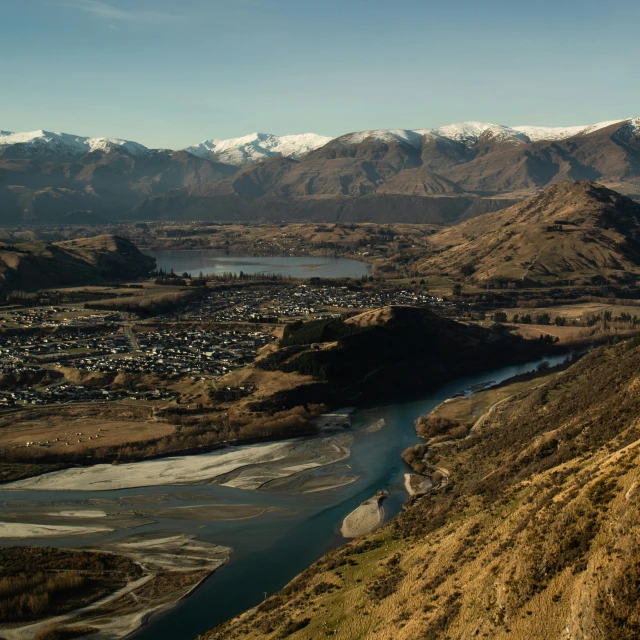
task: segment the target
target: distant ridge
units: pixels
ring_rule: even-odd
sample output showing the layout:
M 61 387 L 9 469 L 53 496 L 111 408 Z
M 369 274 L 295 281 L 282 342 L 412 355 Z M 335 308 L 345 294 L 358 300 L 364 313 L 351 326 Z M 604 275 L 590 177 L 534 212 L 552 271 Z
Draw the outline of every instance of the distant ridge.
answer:
M 562 140 L 578 135 L 586 135 L 615 124 L 628 123 L 637 132 L 640 128 L 640 117 L 602 122 L 591 125 L 562 127 L 531 126 L 527 125 L 513 127 L 477 121 L 462 122 L 429 129 L 415 129 L 365 130 L 333 137 L 311 133 L 280 135 L 256 132 L 237 138 L 207 140 L 187 147 L 183 150 L 199 157 L 237 166 L 260 161 L 273 157 L 285 157 L 298 159 L 334 140 L 347 144 L 358 144 L 368 139 L 399 143 L 412 146 L 421 146 L 424 138 L 436 138 L 468 144 L 476 144 L 481 138 L 490 138 L 517 143 Z M 41 130 L 17 133 L 0 130 L 0 152 L 12 147 L 24 157 L 43 155 L 54 155 L 72 157 L 95 151 L 121 150 L 133 155 L 151 153 L 150 149 L 136 142 L 108 137 L 85 137 L 72 134 Z
M 367 130 L 331 138 L 310 133 L 281 136 L 259 133 L 228 140 L 209 140 L 180 151 L 149 149 L 137 143 L 116 138 L 92 138 L 45 131 L 0 134 L 0 224 L 61 222 L 71 211 L 90 211 L 92 220 L 154 219 L 185 220 L 296 220 L 360 222 L 393 222 L 450 224 L 511 205 L 559 182 L 593 181 L 640 200 L 640 117 L 576 127 L 506 126 L 480 122 L 465 122 L 432 129 Z

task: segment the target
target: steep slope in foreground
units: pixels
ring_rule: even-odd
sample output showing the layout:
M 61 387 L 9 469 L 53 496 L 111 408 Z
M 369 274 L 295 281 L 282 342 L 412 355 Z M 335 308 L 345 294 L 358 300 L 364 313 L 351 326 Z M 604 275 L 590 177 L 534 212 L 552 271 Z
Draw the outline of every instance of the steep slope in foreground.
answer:
M 550 187 L 539 195 L 504 210 L 487 214 L 435 234 L 430 240 L 436 254 L 417 265 L 419 270 L 426 273 L 439 272 L 457 276 L 468 275 L 475 282 L 500 282 L 553 284 L 559 280 L 570 280 L 577 283 L 587 283 L 606 279 L 612 282 L 634 282 L 640 274 L 640 205 L 630 199 L 593 182 L 566 182 Z
M 51 243 L 28 243 L 13 245 L 0 245 L 0 289 L 14 289 L 31 290 L 48 287 L 93 283 L 106 279 L 135 278 L 148 275 L 155 268 L 155 259 L 142 254 L 132 242 L 121 237 L 110 235 L 102 235 L 91 238 Z
M 297 640 L 330 636 L 336 640 L 426 640 L 484 638 L 495 640 L 631 640 L 640 637 L 640 377 L 640 349 L 636 341 L 598 350 L 542 386 L 520 394 L 496 406 L 469 438 L 442 444 L 426 455 L 429 464 L 449 473 L 449 483 L 412 504 L 383 530 L 348 544 L 324 557 L 260 606 L 206 635 L 207 640 L 250 638 L 290 638 Z

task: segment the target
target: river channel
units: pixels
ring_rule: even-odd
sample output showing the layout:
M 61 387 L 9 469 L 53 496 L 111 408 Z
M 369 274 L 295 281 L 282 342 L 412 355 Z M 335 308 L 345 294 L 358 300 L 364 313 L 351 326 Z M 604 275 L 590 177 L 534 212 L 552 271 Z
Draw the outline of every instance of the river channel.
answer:
M 346 542 L 338 532 L 344 517 L 378 490 L 386 489 L 390 495 L 384 503 L 385 520 L 396 516 L 407 496 L 402 479 L 407 470 L 401 458 L 401 451 L 418 441 L 413 426 L 414 420 L 448 398 L 461 393 L 466 395 L 536 368 L 543 359 L 456 380 L 414 401 L 360 410 L 353 415 L 352 425 L 343 432 L 353 437 L 349 457 L 322 468 L 319 473 L 356 479 L 342 487 L 308 493 L 248 490 L 208 484 L 151 486 L 98 491 L 88 487 L 85 491 L 19 489 L 1 492 L 0 521 L 4 512 L 40 509 L 93 509 L 112 505 L 135 510 L 136 514 L 156 512 L 152 520 L 147 519 L 135 528 L 135 533 L 170 532 L 192 534 L 204 541 L 233 547 L 230 561 L 208 578 L 204 584 L 176 607 L 154 618 L 134 636 L 138 640 L 192 640 L 217 624 L 261 602 L 265 596 L 275 592 L 327 551 Z M 176 507 L 196 507 L 192 514 L 205 507 L 237 504 L 269 508 L 263 515 L 243 519 L 221 520 L 198 517 L 175 517 Z M 78 547 L 88 543 L 89 538 L 20 539 L 19 544 L 50 544 L 63 547 Z M 131 530 L 124 529 L 90 536 L 92 548 L 131 535 Z M 563 362 L 565 355 L 545 359 L 551 366 Z M 384 419 L 384 426 L 376 431 L 368 427 Z M 15 540 L 2 540 L 2 544 L 16 544 Z M 159 507 L 170 515 L 164 518 Z

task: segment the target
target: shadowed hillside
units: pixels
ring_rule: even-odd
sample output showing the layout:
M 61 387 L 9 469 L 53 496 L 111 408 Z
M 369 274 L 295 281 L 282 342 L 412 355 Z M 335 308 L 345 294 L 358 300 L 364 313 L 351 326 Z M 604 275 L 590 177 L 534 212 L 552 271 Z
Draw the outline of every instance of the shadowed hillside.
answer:
M 102 235 L 91 238 L 72 240 L 53 243 L 21 243 L 13 245 L 0 244 L 0 288 L 7 289 L 33 290 L 47 287 L 76 285 L 123 278 L 132 279 L 148 275 L 155 268 L 155 259 L 142 254 L 132 242 L 121 237 L 110 235 Z
M 261 367 L 313 376 L 324 385 L 323 389 L 313 391 L 329 404 L 363 404 L 389 398 L 409 397 L 441 383 L 445 380 L 513 362 L 530 360 L 551 347 L 536 340 L 526 341 L 498 330 L 493 331 L 474 325 L 468 325 L 443 318 L 424 308 L 390 306 L 356 316 L 346 321 L 334 319 L 294 323 L 286 327 L 279 351 L 259 363 Z

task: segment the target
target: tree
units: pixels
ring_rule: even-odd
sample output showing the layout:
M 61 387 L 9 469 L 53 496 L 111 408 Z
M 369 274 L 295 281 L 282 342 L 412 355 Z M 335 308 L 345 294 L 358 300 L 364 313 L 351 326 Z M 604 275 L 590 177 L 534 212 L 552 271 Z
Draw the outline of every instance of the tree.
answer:
M 458 284 L 455 284 L 452 288 L 452 294 L 455 296 L 460 296 L 462 292 L 462 285 Z
M 545 312 L 543 313 L 537 314 L 535 318 L 535 323 L 541 325 L 549 325 L 551 322 L 551 317 L 549 313 Z
M 503 311 L 498 311 L 494 313 L 494 322 L 498 323 L 502 323 L 507 322 L 507 314 Z

